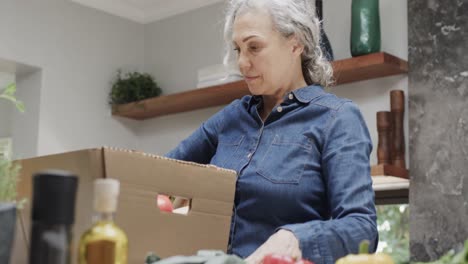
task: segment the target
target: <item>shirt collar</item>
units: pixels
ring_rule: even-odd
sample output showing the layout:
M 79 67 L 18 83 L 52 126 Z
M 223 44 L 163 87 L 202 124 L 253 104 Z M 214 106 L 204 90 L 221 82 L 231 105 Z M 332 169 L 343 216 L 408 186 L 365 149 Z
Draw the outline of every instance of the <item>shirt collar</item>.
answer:
M 325 92 L 321 86 L 315 85 L 311 85 L 305 87 L 294 90 L 291 92 L 294 94 L 298 101 L 302 103 L 309 103 L 314 99 L 324 94 L 325 94 Z
M 315 85 L 312 85 L 294 90 L 292 92 L 297 100 L 302 103 L 309 103 L 314 99 L 324 94 L 325 94 L 325 92 L 321 86 Z M 253 95 L 250 99 L 249 104 L 252 105 L 252 104 L 256 105 L 260 102 L 262 102 L 262 96 L 260 95 Z M 286 93 L 285 98 L 287 95 Z

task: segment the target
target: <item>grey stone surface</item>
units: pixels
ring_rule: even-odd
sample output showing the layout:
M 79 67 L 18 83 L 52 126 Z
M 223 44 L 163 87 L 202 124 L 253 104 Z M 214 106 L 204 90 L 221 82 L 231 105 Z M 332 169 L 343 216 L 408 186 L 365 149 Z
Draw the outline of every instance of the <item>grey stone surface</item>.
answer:
M 468 236 L 468 0 L 408 0 L 409 57 L 409 130 L 411 187 L 410 188 L 410 241 L 411 261 L 427 261 L 436 259 L 452 248 L 460 248 Z

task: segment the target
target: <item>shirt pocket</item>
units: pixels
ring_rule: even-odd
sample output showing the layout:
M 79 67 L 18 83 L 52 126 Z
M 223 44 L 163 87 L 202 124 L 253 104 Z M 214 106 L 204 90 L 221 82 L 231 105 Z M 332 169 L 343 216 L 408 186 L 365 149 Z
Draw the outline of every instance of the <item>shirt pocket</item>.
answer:
M 236 154 L 244 138 L 243 134 L 239 136 L 224 135 L 220 135 L 218 139 L 218 144 L 216 152 L 212 159 L 210 163 L 217 166 L 230 169 L 234 169 L 232 162 L 233 158 Z
M 260 164 L 257 173 L 272 182 L 279 184 L 298 184 L 302 176 L 306 162 L 311 158 L 311 154 L 313 147 L 312 141 L 303 135 L 291 136 L 285 136 L 275 135 L 275 136 Z

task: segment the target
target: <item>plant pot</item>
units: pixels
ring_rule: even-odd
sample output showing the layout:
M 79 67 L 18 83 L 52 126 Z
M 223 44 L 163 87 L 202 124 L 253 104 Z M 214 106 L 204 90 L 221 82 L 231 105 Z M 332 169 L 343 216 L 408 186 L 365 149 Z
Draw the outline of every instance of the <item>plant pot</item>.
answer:
M 0 232 L 0 263 L 4 264 L 8 264 L 10 260 L 11 251 L 14 237 L 16 220 L 16 213 L 17 209 L 15 203 L 6 203 L 0 202 L 0 221 L 1 225 Z

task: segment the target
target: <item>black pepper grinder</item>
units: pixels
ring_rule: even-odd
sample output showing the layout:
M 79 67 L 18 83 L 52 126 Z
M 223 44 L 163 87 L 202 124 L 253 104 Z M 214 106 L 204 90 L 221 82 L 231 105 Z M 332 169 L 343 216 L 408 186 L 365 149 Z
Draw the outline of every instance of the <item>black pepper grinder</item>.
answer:
M 33 193 L 31 239 L 29 259 L 29 264 L 66 264 L 71 263 L 71 251 L 72 229 L 74 221 L 74 217 L 76 194 L 78 182 L 78 178 L 69 172 L 54 170 L 36 173 L 33 178 Z

